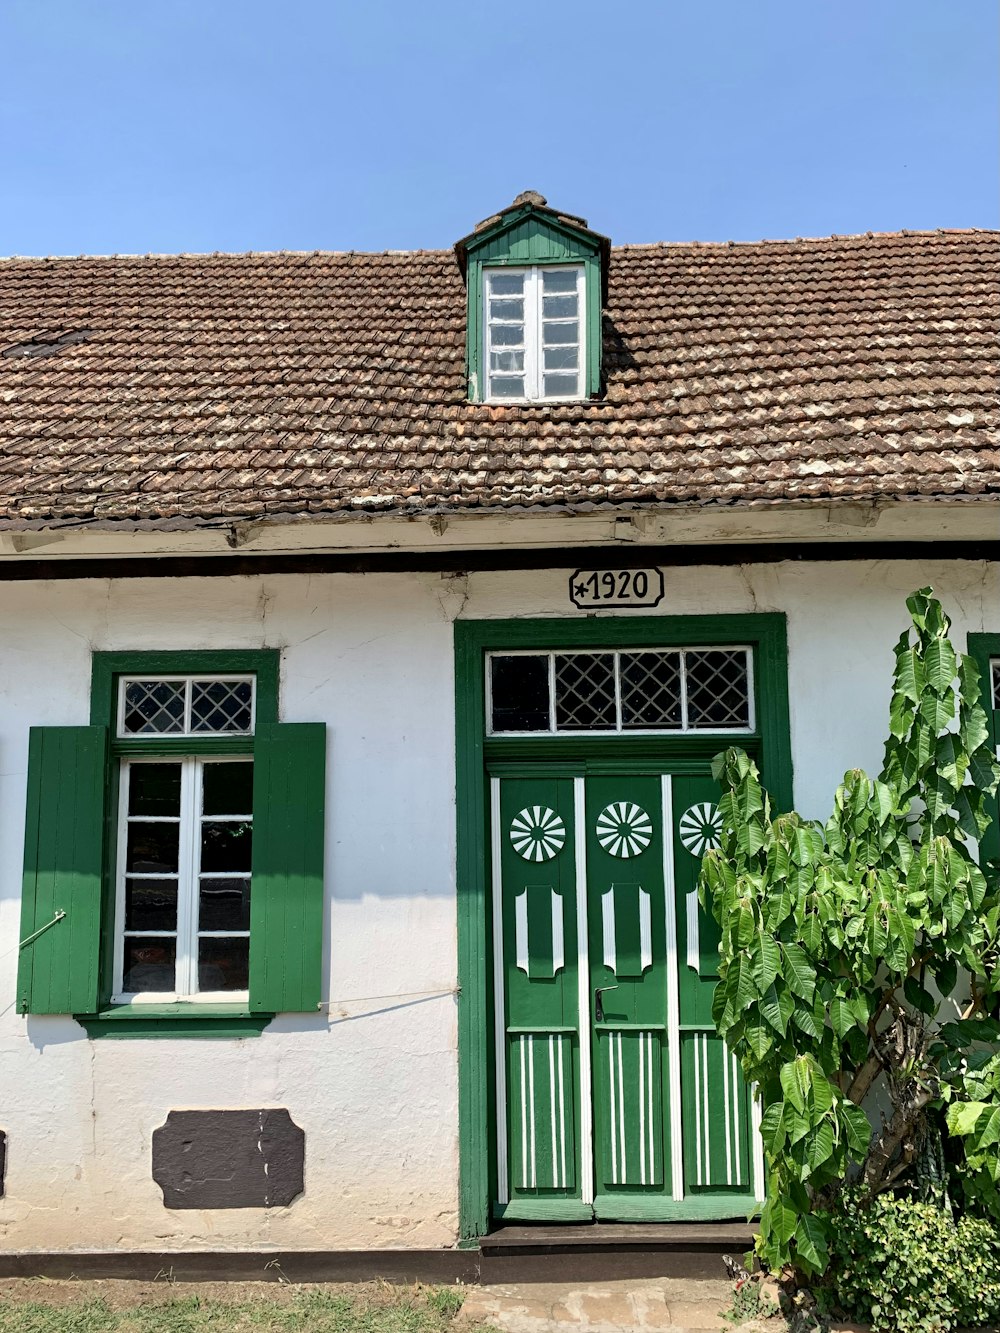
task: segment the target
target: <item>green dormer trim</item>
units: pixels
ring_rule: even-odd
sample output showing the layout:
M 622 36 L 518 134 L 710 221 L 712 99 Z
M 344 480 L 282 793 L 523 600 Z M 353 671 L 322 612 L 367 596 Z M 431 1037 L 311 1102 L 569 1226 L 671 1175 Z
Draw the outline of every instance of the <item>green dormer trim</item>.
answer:
M 573 265 L 583 269 L 585 294 L 583 364 L 583 397 L 595 397 L 601 392 L 602 308 L 606 295 L 610 240 L 588 229 L 585 220 L 550 209 L 541 195 L 529 191 L 519 196 L 509 208 L 479 224 L 474 232 L 457 243 L 455 253 L 467 285 L 467 392 L 471 401 L 488 400 L 484 345 L 484 271 L 489 269 L 547 267 Z M 556 402 L 560 399 L 540 397 L 537 403 Z

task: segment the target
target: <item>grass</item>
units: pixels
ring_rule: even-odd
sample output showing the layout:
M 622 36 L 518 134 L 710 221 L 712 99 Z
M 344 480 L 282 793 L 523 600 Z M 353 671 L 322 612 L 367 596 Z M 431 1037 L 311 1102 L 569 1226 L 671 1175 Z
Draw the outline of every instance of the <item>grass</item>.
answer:
M 465 1297 L 461 1289 L 446 1287 L 391 1287 L 386 1284 L 369 1284 L 347 1287 L 312 1287 L 283 1284 L 210 1284 L 210 1291 L 186 1283 L 182 1290 L 169 1283 L 148 1284 L 116 1282 L 56 1283 L 37 1281 L 0 1284 L 0 1333 L 448 1333 Z

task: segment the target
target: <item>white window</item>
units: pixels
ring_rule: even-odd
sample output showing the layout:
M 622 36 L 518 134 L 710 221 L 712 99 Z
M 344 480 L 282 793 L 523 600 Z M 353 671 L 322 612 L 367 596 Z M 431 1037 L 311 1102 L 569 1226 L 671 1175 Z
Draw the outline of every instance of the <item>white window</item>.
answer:
M 484 269 L 484 345 L 487 400 L 525 401 L 578 399 L 584 395 L 585 339 L 585 297 L 583 265 Z
M 118 839 L 117 916 L 113 1002 L 198 1000 L 235 1001 L 248 999 L 251 872 L 253 759 L 246 757 L 166 757 L 159 755 L 123 759 L 121 767 Z

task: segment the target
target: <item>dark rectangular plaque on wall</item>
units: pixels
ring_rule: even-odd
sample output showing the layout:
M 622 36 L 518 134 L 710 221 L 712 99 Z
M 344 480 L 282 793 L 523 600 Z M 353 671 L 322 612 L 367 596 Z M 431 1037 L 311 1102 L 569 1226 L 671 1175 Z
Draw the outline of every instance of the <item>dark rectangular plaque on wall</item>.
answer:
M 304 1162 L 304 1131 L 293 1123 L 285 1108 L 279 1109 L 170 1111 L 165 1124 L 154 1131 L 152 1138 L 152 1176 L 163 1192 L 164 1207 L 175 1209 L 208 1209 L 288 1206 L 303 1190 Z

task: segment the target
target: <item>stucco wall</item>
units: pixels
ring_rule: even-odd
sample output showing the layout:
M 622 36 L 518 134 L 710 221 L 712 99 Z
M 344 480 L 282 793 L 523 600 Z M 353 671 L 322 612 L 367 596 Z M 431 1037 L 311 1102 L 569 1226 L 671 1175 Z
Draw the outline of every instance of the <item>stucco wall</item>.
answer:
M 6 1195 L 0 1202 L 0 1246 L 11 1249 L 432 1246 L 452 1243 L 456 1235 L 458 1164 L 453 769 L 453 678 L 450 622 L 456 617 L 570 615 L 564 570 L 520 573 L 290 576 L 238 579 L 0 583 L 0 1128 L 8 1133 Z M 279 1018 L 258 1039 L 91 1041 L 72 1019 L 18 1016 L 14 1004 L 28 726 L 88 721 L 90 654 L 93 649 L 248 647 L 282 648 L 282 720 L 328 723 L 328 896 L 325 953 L 329 1015 Z M 906 623 L 904 595 L 932 582 L 952 615 L 959 646 L 969 630 L 1000 630 L 1000 570 L 977 564 L 842 563 L 669 570 L 662 614 L 782 610 L 789 619 L 791 719 L 796 801 L 803 814 L 825 817 L 834 787 L 847 766 L 880 764 L 894 640 Z M 150 1137 L 171 1108 L 285 1106 L 306 1134 L 306 1193 L 288 1209 L 168 1212 L 150 1173 Z

